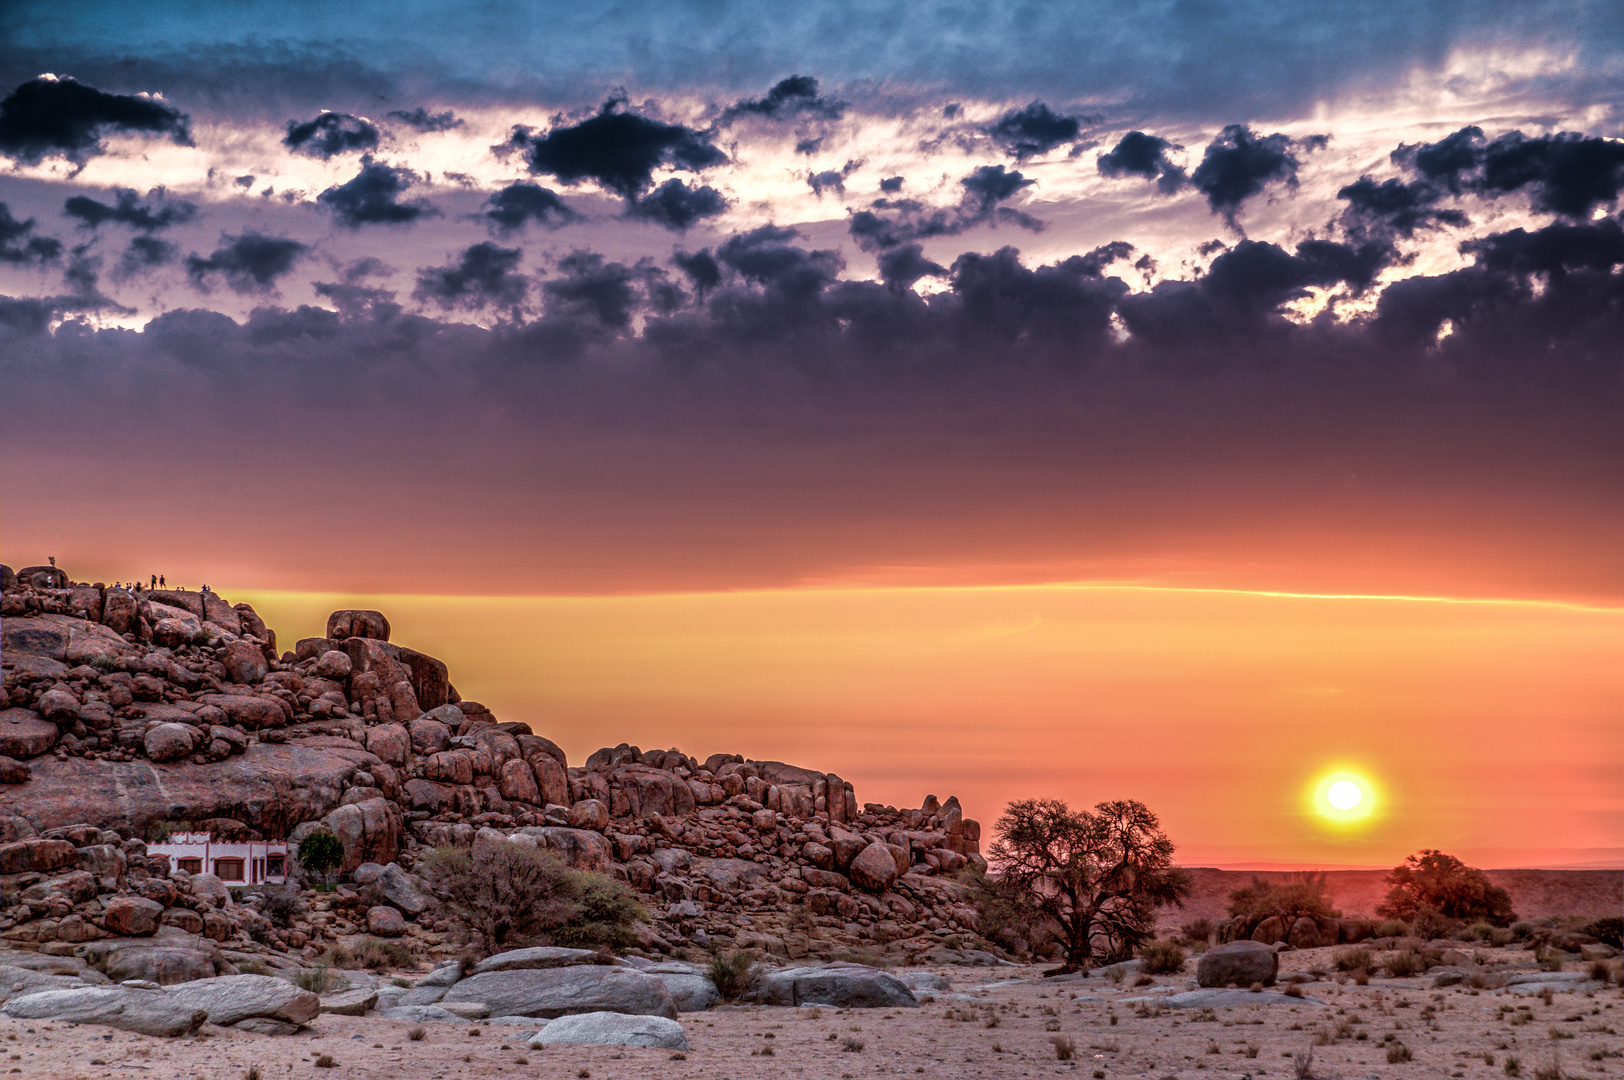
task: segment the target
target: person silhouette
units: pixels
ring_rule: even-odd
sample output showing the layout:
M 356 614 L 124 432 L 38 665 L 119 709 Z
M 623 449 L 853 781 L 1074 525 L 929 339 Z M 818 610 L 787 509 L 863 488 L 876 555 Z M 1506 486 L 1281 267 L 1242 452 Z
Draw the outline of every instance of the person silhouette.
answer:
M 160 574 L 158 581 L 159 587 L 163 588 L 167 587 L 166 585 L 164 576 Z

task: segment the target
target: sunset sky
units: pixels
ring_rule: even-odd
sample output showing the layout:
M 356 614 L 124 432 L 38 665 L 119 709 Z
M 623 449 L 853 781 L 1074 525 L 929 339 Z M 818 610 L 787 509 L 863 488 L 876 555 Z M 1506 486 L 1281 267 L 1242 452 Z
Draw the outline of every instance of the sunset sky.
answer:
M 256 603 L 288 647 L 341 605 L 382 607 L 401 641 L 447 659 L 460 692 L 559 740 L 573 759 L 619 741 L 791 760 L 853 779 L 860 798 L 903 804 L 955 793 L 988 826 L 1013 797 L 1143 798 L 1193 865 L 1384 865 L 1434 845 L 1486 866 L 1624 864 L 1624 20 L 1605 2 L 1008 4 L 644 2 L 14 3 L 0 22 L 0 561 L 19 567 L 53 556 L 75 576 L 108 582 L 156 573 Z M 1314 809 L 1318 791 L 1343 771 L 1365 784 L 1368 814 L 1340 823 Z

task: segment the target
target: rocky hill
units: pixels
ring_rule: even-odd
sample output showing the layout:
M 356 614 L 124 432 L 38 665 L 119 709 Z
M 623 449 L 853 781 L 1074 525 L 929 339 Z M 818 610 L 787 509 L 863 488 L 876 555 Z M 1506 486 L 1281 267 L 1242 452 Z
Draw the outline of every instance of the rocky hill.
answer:
M 730 943 L 789 958 L 885 948 L 911 958 L 981 943 L 954 872 L 981 860 L 979 827 L 952 798 L 906 809 L 859 803 L 850 783 L 829 772 L 724 753 L 700 760 L 676 750 L 609 746 L 572 766 L 559 746 L 521 722 L 504 722 L 458 692 L 443 661 L 391 641 L 389 620 L 376 611 L 334 611 L 323 638 L 302 640 L 285 652 L 253 609 L 210 593 L 77 583 L 55 567 L 0 568 L 0 891 L 22 899 L 0 913 L 0 939 L 33 948 L 178 927 L 242 949 L 316 951 L 325 937 L 366 929 L 366 904 L 332 905 L 329 916 L 291 928 L 269 926 L 252 908 L 219 897 L 145 854 L 144 839 L 180 826 L 251 839 L 298 839 L 323 824 L 345 842 L 345 869 L 368 883 L 369 896 L 431 934 L 439 931 L 409 878 L 423 848 L 498 839 L 550 848 L 577 867 L 612 873 L 642 892 L 655 919 L 643 942 L 652 951 Z

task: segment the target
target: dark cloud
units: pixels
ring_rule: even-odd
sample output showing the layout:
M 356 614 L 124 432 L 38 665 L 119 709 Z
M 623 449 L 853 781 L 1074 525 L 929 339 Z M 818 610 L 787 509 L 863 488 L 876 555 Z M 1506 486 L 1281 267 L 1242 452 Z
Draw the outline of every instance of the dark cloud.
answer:
M 1349 202 L 1343 218 L 1350 230 L 1364 234 L 1383 235 L 1394 234 L 1409 238 L 1419 229 L 1444 225 L 1462 227 L 1469 224 L 1467 216 L 1457 209 L 1439 208 L 1434 205 L 1444 193 L 1438 186 L 1425 182 L 1408 183 L 1391 178 L 1379 183 L 1367 176 L 1338 190 L 1338 197 Z
M 815 296 L 834 282 L 844 267 L 844 260 L 837 251 L 829 250 L 808 251 L 789 242 L 801 236 L 798 231 L 769 224 L 731 238 L 717 249 L 719 259 L 746 280 L 762 285 L 771 292 L 796 301 L 805 301 Z
M 131 239 L 120 259 L 116 276 L 129 277 L 175 262 L 179 254 L 178 246 L 172 242 L 148 235 L 137 235 Z
M 881 180 L 879 187 L 882 192 L 889 194 L 899 193 L 903 188 L 905 180 L 903 176 L 894 176 Z
M 549 312 L 590 315 L 607 328 L 626 330 L 642 299 L 638 288 L 639 274 L 622 264 L 606 261 L 601 254 L 577 250 L 559 261 L 559 268 L 564 275 L 544 281 L 543 291 L 547 298 Z
M 1124 135 L 1110 152 L 1100 155 L 1097 161 L 1099 172 L 1108 177 L 1139 176 L 1156 181 L 1163 194 L 1173 194 L 1185 185 L 1188 178 L 1183 168 L 1173 163 L 1167 156 L 1169 150 L 1182 150 L 1182 147 L 1160 137 L 1135 130 Z
M 722 268 L 708 248 L 695 253 L 679 251 L 672 256 L 672 261 L 684 274 L 701 297 L 718 286 L 722 279 Z
M 1011 156 L 1023 160 L 1029 157 L 1044 154 L 1061 145 L 1073 142 L 1079 138 L 1083 124 L 1080 118 L 1056 114 L 1043 102 L 1034 100 L 1023 109 L 1008 112 L 987 128 L 985 132 Z
M 308 246 L 292 239 L 269 236 L 253 232 L 246 232 L 237 236 L 222 234 L 220 246 L 206 259 L 194 252 L 185 259 L 186 270 L 196 288 L 207 292 L 209 276 L 221 274 L 230 288 L 239 294 L 273 291 L 277 279 L 287 274 L 308 252 Z
M 880 250 L 935 237 L 956 235 L 978 225 L 993 222 L 1039 231 L 1044 227 L 1042 222 L 1027 213 L 999 205 L 1035 182 L 1018 172 L 998 166 L 980 166 L 960 182 L 964 193 L 958 206 L 949 209 L 931 208 L 913 199 L 880 199 L 873 202 L 870 209 L 852 214 L 848 231 L 864 250 Z
M 0 202 L 0 263 L 18 266 L 43 263 L 57 259 L 62 254 L 63 244 L 56 238 L 32 235 L 36 221 L 32 218 L 20 222 L 14 218 L 7 204 Z
M 355 177 L 343 184 L 328 188 L 317 196 L 317 202 L 332 211 L 338 223 L 352 229 L 371 224 L 408 224 L 422 217 L 435 215 L 439 212 L 425 200 L 398 201 L 418 178 L 411 171 L 364 159 L 362 168 Z
M 809 173 L 807 179 L 809 185 L 817 196 L 821 198 L 825 190 L 831 190 L 841 195 L 845 194 L 844 181 L 861 166 L 864 162 L 848 160 L 841 168 Z
M 523 255 L 519 249 L 507 249 L 490 242 L 480 242 L 464 250 L 454 263 L 444 266 L 420 270 L 413 295 L 416 300 L 432 302 L 443 309 L 483 310 L 488 307 L 515 308 L 523 303 L 529 289 L 529 278 L 515 271 Z
M 431 133 L 447 131 L 463 125 L 464 121 L 449 110 L 431 114 L 421 106 L 412 110 L 393 110 L 387 114 L 389 118 L 399 121 L 422 133 Z
M 235 185 L 246 189 L 252 187 L 256 179 L 253 174 L 236 176 L 233 181 Z
M 178 145 L 191 145 L 188 116 L 157 98 L 144 95 L 119 95 L 106 93 L 68 78 L 42 76 L 20 85 L 0 103 L 0 152 L 22 163 L 36 164 L 48 157 L 61 157 L 81 165 L 102 151 L 101 138 L 116 133 L 167 135 Z
M 1531 138 L 1515 130 L 1486 143 L 1481 128 L 1470 125 L 1433 144 L 1402 145 L 1393 155 L 1395 162 L 1413 168 L 1423 180 L 1457 193 L 1472 191 L 1492 198 L 1528 188 L 1534 209 L 1575 219 L 1588 219 L 1599 206 L 1614 206 L 1624 185 L 1624 141 L 1566 132 Z
M 372 319 L 391 318 L 398 315 L 403 309 L 395 300 L 395 293 L 388 290 L 356 284 L 352 281 L 339 282 L 315 282 L 313 288 L 316 293 L 332 301 L 342 317 L 353 319 L 366 318 Z
M 183 200 L 167 198 L 163 188 L 157 188 L 148 192 L 148 203 L 142 204 L 136 190 L 121 188 L 115 190 L 115 203 L 110 205 L 82 195 L 68 198 L 64 204 L 64 214 L 79 219 L 82 227 L 95 228 L 109 222 L 126 225 L 137 230 L 148 232 L 158 231 L 192 220 L 198 212 L 196 204 Z
M 725 126 L 744 116 L 758 116 L 776 120 L 804 117 L 826 120 L 840 120 L 848 103 L 820 96 L 818 79 L 812 77 L 796 75 L 782 80 L 771 88 L 762 99 L 739 101 L 726 109 L 718 122 L 718 126 Z
M 944 277 L 948 275 L 948 269 L 924 257 L 921 244 L 913 243 L 884 250 L 879 255 L 877 261 L 882 280 L 888 285 L 900 288 L 911 288 L 916 281 L 927 276 Z
M 681 179 L 672 178 L 629 206 L 627 212 L 628 216 L 652 221 L 670 230 L 681 232 L 704 218 L 718 216 L 727 210 L 730 202 L 717 190 L 709 186 L 690 188 Z
M 1207 147 L 1201 162 L 1191 174 L 1191 183 L 1206 197 L 1213 212 L 1220 214 L 1236 228 L 1235 216 L 1245 201 L 1263 192 L 1269 183 L 1282 182 L 1296 188 L 1299 150 L 1314 149 L 1324 145 L 1325 136 L 1311 136 L 1299 141 L 1279 133 L 1263 136 L 1255 134 L 1245 125 L 1233 124 L 1225 127 L 1218 137 Z
M 669 125 L 621 109 L 625 101 L 615 98 L 606 102 L 599 113 L 575 125 L 553 127 L 545 136 L 536 136 L 526 127 L 516 126 L 507 146 L 521 150 L 531 173 L 547 173 L 570 185 L 588 178 L 630 201 L 652 185 L 652 171 L 662 165 L 695 172 L 724 163 L 727 155 L 710 143 L 704 133 L 678 125 Z
M 814 138 L 805 138 L 798 140 L 795 146 L 795 153 L 807 156 L 812 156 L 820 151 L 825 140 L 822 136 Z
M 485 216 L 502 234 L 511 234 L 531 222 L 553 229 L 581 220 L 581 216 L 569 207 L 555 192 L 534 183 L 519 181 L 504 188 L 487 199 Z
M 284 144 L 295 152 L 325 160 L 347 152 L 368 152 L 378 149 L 380 134 L 378 128 L 368 121 L 348 114 L 329 112 L 323 112 L 311 120 L 302 122 L 291 120 L 287 122 Z

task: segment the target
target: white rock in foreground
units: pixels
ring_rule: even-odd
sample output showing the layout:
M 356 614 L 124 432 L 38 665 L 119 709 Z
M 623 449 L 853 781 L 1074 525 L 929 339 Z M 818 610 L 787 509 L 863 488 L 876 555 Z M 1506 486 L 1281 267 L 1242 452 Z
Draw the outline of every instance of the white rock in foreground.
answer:
M 44 991 L 12 999 L 0 1011 L 6 1016 L 18 1019 L 46 1020 L 79 1024 L 95 1024 L 148 1035 L 177 1036 L 195 1031 L 208 1018 L 205 1011 L 178 1001 L 164 992 L 118 986 Z
M 632 1015 L 613 1012 L 591 1012 L 559 1017 L 551 1021 L 527 1042 L 532 1045 L 579 1044 L 636 1046 L 680 1050 L 689 1050 L 689 1042 L 680 1023 L 660 1016 Z

